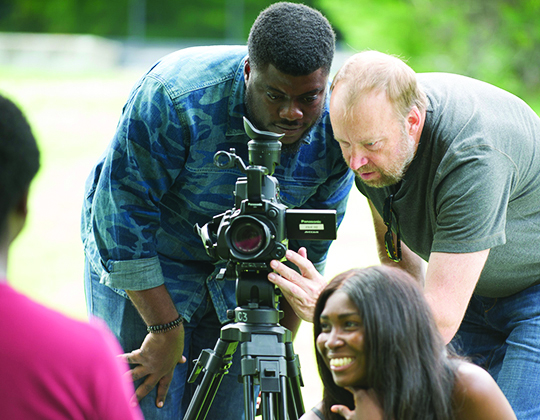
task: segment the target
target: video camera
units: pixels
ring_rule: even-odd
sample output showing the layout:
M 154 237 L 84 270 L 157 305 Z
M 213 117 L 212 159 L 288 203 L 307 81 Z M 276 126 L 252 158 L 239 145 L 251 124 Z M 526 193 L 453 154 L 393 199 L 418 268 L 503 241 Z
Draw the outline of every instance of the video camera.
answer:
M 196 224 L 195 228 L 202 240 L 208 255 L 217 260 L 228 260 L 227 268 L 220 273 L 220 277 L 234 278 L 238 279 L 250 273 L 263 271 L 267 273 L 271 270 L 268 264 L 273 259 L 281 260 L 285 255 L 288 239 L 305 240 L 332 240 L 336 238 L 336 210 L 288 209 L 280 200 L 279 181 L 272 175 L 281 157 L 281 143 L 279 139 L 284 135 L 256 129 L 248 119 L 244 117 L 244 129 L 251 140 L 248 142 L 249 164 L 248 167 L 232 148 L 229 152 L 219 151 L 214 156 L 214 163 L 218 168 L 227 169 L 237 166 L 246 176 L 238 178 L 234 190 L 235 203 L 233 208 L 221 214 L 214 216 L 213 220 L 202 227 Z

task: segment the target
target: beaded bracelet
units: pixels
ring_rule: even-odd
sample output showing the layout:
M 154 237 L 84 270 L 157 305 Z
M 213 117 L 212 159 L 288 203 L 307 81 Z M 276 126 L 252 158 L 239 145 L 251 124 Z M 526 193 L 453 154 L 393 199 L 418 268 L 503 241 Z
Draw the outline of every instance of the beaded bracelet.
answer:
M 180 314 L 179 317 L 175 320 L 166 324 L 147 326 L 147 329 L 148 333 L 163 333 L 171 330 L 176 328 L 181 324 L 182 324 L 184 320 L 182 316 Z

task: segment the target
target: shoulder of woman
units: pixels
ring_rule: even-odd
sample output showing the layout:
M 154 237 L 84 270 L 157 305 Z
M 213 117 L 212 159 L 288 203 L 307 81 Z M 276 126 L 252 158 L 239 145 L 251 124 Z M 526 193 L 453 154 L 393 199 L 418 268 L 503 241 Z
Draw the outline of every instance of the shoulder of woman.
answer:
M 494 388 L 498 388 L 497 384 L 488 372 L 479 366 L 468 362 L 461 362 L 458 366 L 455 387 L 454 391 L 462 395 L 465 394 L 482 394 L 488 392 L 492 392 Z
M 517 419 L 506 398 L 495 381 L 487 371 L 480 367 L 471 363 L 465 362 L 461 362 L 458 367 L 457 372 L 453 395 L 454 405 L 456 412 L 456 419 L 465 420 L 512 420 Z

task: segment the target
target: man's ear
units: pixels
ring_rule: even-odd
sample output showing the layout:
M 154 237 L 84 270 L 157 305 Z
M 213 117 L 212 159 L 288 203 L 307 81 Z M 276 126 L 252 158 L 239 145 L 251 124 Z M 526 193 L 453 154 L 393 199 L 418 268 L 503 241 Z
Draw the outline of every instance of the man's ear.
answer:
M 407 117 L 407 121 L 409 126 L 408 134 L 416 138 L 418 134 L 422 127 L 422 115 L 419 109 L 415 106 L 413 106 L 409 113 Z
M 249 58 L 247 58 L 244 67 L 244 75 L 245 83 L 247 83 L 251 73 L 251 68 L 249 62 Z
M 29 189 L 27 188 L 20 199 L 16 205 L 14 210 L 16 214 L 25 218 L 26 218 L 28 211 L 28 203 Z
M 22 230 L 26 222 L 28 211 L 28 198 L 29 190 L 27 189 L 18 201 L 8 216 L 8 223 L 7 227 L 8 231 L 8 239 L 10 243 L 15 239 Z

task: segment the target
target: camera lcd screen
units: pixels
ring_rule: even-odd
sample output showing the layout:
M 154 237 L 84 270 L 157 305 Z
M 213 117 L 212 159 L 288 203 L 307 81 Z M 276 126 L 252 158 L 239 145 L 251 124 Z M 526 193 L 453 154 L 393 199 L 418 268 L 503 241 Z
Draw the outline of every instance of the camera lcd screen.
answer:
M 298 240 L 335 240 L 337 236 L 337 218 L 335 210 L 321 210 L 299 209 L 286 209 L 286 218 L 287 238 Z

